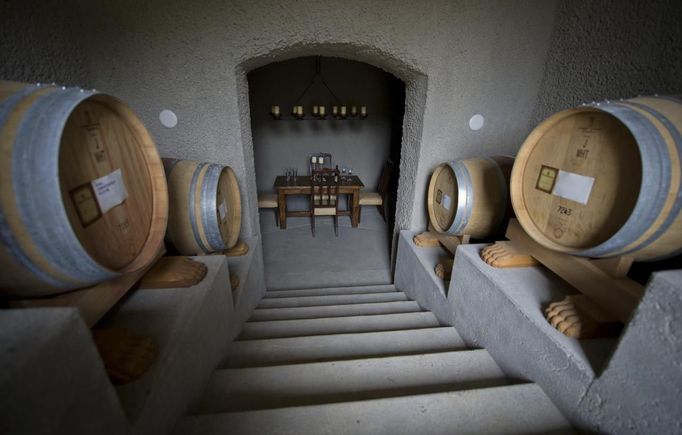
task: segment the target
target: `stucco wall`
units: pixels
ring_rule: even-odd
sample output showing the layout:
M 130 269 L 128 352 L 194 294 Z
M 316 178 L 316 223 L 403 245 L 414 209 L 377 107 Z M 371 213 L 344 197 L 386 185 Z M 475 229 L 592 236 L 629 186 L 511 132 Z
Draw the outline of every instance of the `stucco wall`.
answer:
M 561 2 L 558 12 L 540 95 L 533 117 L 537 123 L 555 112 L 587 102 L 655 94 L 682 94 L 682 3 L 678 0 L 631 0 L 626 2 L 615 0 L 572 0 Z
M 53 0 L 48 3 L 37 0 L 26 0 L 22 1 L 0 1 L 0 80 L 49 83 L 55 82 L 65 85 L 88 86 L 90 82 L 80 38 L 80 27 L 74 2 L 70 0 Z
M 233 165 L 240 180 L 244 201 L 244 233 L 257 233 L 256 187 L 245 72 L 271 62 L 306 55 L 338 56 L 366 62 L 387 70 L 407 83 L 407 101 L 397 223 L 398 228 L 424 228 L 427 218 L 424 203 L 426 185 L 431 169 L 442 160 L 485 154 L 514 153 L 527 133 L 540 84 L 556 6 L 555 1 L 437 1 L 423 2 L 405 1 L 261 1 L 257 2 L 217 1 L 138 1 L 100 2 L 97 6 L 82 0 L 80 19 L 84 26 L 90 70 L 96 87 L 121 97 L 135 108 L 158 142 L 163 155 L 220 162 Z M 166 129 L 158 123 L 158 112 L 166 107 L 176 111 L 181 121 L 175 129 Z M 469 131 L 468 119 L 479 111 L 488 120 L 482 131 Z
M 289 112 L 308 85 L 315 72 L 315 57 L 306 57 L 270 64 L 253 71 L 248 75 L 251 117 L 257 186 L 259 192 L 274 192 L 273 183 L 276 176 L 283 174 L 283 168 L 297 168 L 299 175 L 309 175 L 309 154 L 323 152 L 332 153 L 333 163 L 341 168 L 352 168 L 370 190 L 376 188 L 384 161 L 389 157 L 391 142 L 391 110 L 403 110 L 391 106 L 391 90 L 397 80 L 382 70 L 363 63 L 336 58 L 322 58 L 320 62 L 322 76 L 332 91 L 350 111 L 350 105 L 365 105 L 372 114 L 365 119 L 349 118 L 345 120 L 335 120 L 329 112 L 325 120 L 315 120 L 310 112 L 313 105 L 324 104 L 330 113 L 332 104 L 338 105 L 331 93 L 317 79 L 298 103 L 304 105 L 307 116 L 305 121 L 295 120 Z M 288 205 L 294 209 L 308 208 L 308 199 L 299 196 L 289 198 Z M 269 113 L 272 104 L 279 104 L 284 115 L 282 120 L 273 120 Z

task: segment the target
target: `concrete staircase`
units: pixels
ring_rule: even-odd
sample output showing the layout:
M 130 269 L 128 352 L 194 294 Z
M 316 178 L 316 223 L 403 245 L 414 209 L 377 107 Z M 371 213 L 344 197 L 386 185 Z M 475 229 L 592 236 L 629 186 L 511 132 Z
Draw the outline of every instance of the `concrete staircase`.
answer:
M 573 433 L 570 425 L 537 385 L 509 381 L 485 349 L 468 349 L 454 327 L 441 327 L 432 313 L 426 312 L 391 285 L 359 287 L 269 291 L 244 327 L 239 340 L 234 342 L 224 363 L 212 376 L 201 400 L 193 408 L 190 416 L 182 418 L 176 426 L 175 434 L 326 434 L 537 433 Z

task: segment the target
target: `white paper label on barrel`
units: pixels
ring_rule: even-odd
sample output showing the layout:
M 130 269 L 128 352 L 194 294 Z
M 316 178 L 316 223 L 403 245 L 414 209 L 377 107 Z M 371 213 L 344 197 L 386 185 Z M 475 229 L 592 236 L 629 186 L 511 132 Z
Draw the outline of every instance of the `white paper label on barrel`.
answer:
M 586 176 L 559 170 L 557 178 L 552 194 L 570 200 L 583 204 L 587 204 L 595 179 L 592 177 Z
M 227 214 L 227 205 L 224 199 L 223 202 L 220 204 L 219 209 L 220 219 L 223 220 L 224 220 Z
M 128 196 L 126 188 L 123 181 L 121 170 L 117 169 L 109 174 L 94 180 L 91 183 L 102 214 L 105 213 L 114 207 L 122 203 Z
M 446 210 L 450 210 L 451 203 L 451 199 L 449 195 L 445 194 L 444 193 L 442 201 L 442 205 Z

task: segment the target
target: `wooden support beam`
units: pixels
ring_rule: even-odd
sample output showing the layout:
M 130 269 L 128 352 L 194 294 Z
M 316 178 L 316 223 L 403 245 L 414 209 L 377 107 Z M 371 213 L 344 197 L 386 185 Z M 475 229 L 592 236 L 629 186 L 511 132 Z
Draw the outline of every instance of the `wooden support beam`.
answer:
M 208 270 L 205 264 L 184 256 L 172 256 L 170 257 L 162 257 L 144 276 L 140 282 L 139 289 L 179 288 L 190 287 L 195 285 L 202 281 L 206 275 Z
M 529 254 L 549 269 L 585 295 L 588 296 L 604 310 L 614 315 L 620 322 L 627 323 L 640 300 L 644 292 L 644 287 L 632 280 L 625 278 L 616 278 L 603 270 L 603 263 L 586 258 L 568 255 L 550 250 L 538 244 L 527 235 L 516 219 L 512 219 L 509 224 L 506 235 L 516 248 Z M 629 260 L 625 259 L 620 265 L 626 264 Z M 616 267 L 616 274 L 620 268 Z

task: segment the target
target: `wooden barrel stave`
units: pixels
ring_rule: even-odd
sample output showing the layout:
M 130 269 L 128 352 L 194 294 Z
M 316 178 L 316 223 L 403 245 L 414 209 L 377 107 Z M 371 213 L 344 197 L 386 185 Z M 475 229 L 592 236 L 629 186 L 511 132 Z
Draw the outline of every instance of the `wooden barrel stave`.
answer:
M 650 171 L 660 171 L 659 192 L 667 193 L 665 201 L 661 201 L 658 215 L 649 228 L 641 226 L 637 229 L 640 236 L 616 253 L 616 255 L 630 255 L 635 254 L 642 257 L 651 256 L 656 259 L 662 259 L 682 253 L 682 197 L 682 135 L 679 130 L 682 126 L 682 101 L 673 99 L 661 98 L 641 97 L 627 101 L 627 105 L 647 118 L 649 125 L 653 126 L 661 139 L 666 144 L 665 150 L 661 146 L 658 165 Z
M 153 142 L 140 122 L 128 108 L 113 97 L 73 88 L 42 87 L 8 82 L 0 82 L 1 95 L 5 97 L 0 103 L 0 153 L 3 157 L 1 164 L 0 215 L 0 264 L 13 271 L 0 277 L 0 289 L 3 293 L 25 297 L 47 295 L 94 284 L 146 266 L 160 249 L 167 215 L 166 181 L 160 172 L 161 164 Z M 144 144 L 143 160 L 146 167 L 141 176 L 150 178 L 147 184 L 152 196 L 144 195 L 150 206 L 149 217 L 141 224 L 139 240 L 135 249 L 129 250 L 126 241 L 121 246 L 129 251 L 112 263 L 89 248 L 94 244 L 88 239 L 101 238 L 117 241 L 118 234 L 102 236 L 100 229 L 102 223 L 110 218 L 110 213 L 118 213 L 129 206 L 124 202 L 98 218 L 97 223 L 88 228 L 82 228 L 67 211 L 71 203 L 68 198 L 68 191 L 72 186 L 67 179 L 70 174 L 60 168 L 60 162 L 67 153 L 69 144 L 61 135 L 80 105 L 96 100 L 111 106 L 112 111 L 123 117 L 125 128 L 132 128 Z M 121 171 L 124 181 L 130 181 L 130 172 L 124 167 Z M 138 197 L 134 190 L 128 195 L 132 202 Z M 110 246 L 109 251 L 120 252 Z M 128 187 L 137 185 L 127 182 Z
M 475 158 L 444 163 L 435 169 L 429 184 L 428 199 L 429 218 L 435 230 L 455 235 L 469 235 L 475 238 L 487 237 L 498 231 L 505 217 L 508 203 L 507 182 L 513 158 L 501 156 L 494 158 Z
M 12 159 L 17 132 L 26 112 L 36 100 L 54 90 L 49 88 L 40 89 L 36 86 L 26 86 L 11 82 L 2 87 L 4 99 L 0 103 L 0 155 L 4 156 L 0 160 L 0 229 L 0 243 L 3 247 L 0 251 L 0 260 L 7 270 L 13 272 L 0 274 L 0 286 L 6 293 L 9 289 L 22 295 L 38 284 L 57 289 L 65 288 L 71 285 L 78 285 L 81 281 L 64 274 L 50 264 L 32 244 L 25 242 L 30 239 L 29 232 L 15 204 Z
M 512 176 L 512 202 L 519 221 L 529 235 L 544 246 L 561 252 L 590 257 L 632 256 L 637 260 L 659 260 L 679 253 L 682 245 L 682 200 L 680 196 L 682 156 L 682 106 L 678 100 L 656 97 L 642 97 L 620 102 L 602 103 L 561 112 L 547 119 L 532 132 L 519 152 Z M 547 194 L 543 200 L 532 189 L 532 177 L 537 168 L 532 168 L 533 153 L 542 154 L 543 138 L 574 118 L 574 128 L 566 128 L 558 147 L 565 147 L 567 154 L 574 143 L 570 132 L 582 127 L 591 116 L 598 128 L 608 127 L 592 150 L 613 148 L 612 152 L 621 154 L 621 158 L 609 160 L 599 172 L 592 167 L 580 168 L 582 175 L 594 175 L 593 200 L 584 205 L 568 200 L 551 198 Z M 589 215 L 594 234 L 574 230 L 579 223 L 571 221 L 561 229 L 573 238 L 564 241 L 562 231 L 549 230 L 553 224 L 549 202 L 576 211 L 582 216 Z M 610 181 L 618 186 L 604 200 L 599 191 L 607 191 L 604 185 Z

